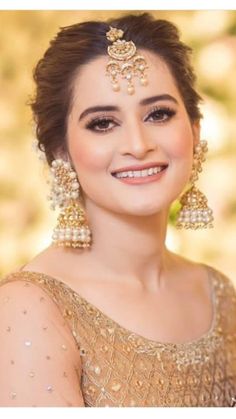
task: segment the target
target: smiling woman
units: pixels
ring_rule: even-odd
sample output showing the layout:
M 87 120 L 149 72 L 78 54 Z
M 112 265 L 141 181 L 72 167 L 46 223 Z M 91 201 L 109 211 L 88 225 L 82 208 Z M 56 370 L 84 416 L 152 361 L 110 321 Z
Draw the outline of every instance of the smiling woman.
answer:
M 236 393 L 236 293 L 230 279 L 212 267 L 191 261 L 170 251 L 165 244 L 169 206 L 186 189 L 180 200 L 181 206 L 176 227 L 194 229 L 212 227 L 213 217 L 205 196 L 195 185 L 207 150 L 207 143 L 200 140 L 200 97 L 196 90 L 194 73 L 190 61 L 190 48 L 180 41 L 177 28 L 170 21 L 154 19 L 149 13 L 131 14 L 105 22 L 90 21 L 62 28 L 35 69 L 36 95 L 32 103 L 40 149 L 44 152 L 52 175 L 51 199 L 53 208 L 59 206 L 60 212 L 51 245 L 24 266 L 3 278 L 0 289 L 0 368 L 0 406 L 141 406 L 234 406 Z

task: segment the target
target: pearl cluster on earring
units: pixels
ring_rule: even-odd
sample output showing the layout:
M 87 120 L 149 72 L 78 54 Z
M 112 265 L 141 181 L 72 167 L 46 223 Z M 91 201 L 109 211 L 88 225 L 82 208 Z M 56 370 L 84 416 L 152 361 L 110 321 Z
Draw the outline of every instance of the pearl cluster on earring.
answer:
M 193 165 L 191 174 L 190 179 L 191 187 L 180 199 L 180 203 L 182 207 L 178 215 L 176 225 L 177 228 L 196 229 L 202 228 L 213 227 L 212 220 L 213 222 L 213 212 L 208 206 L 208 202 L 206 197 L 200 190 L 195 187 L 195 183 L 198 179 L 198 175 L 202 170 L 202 162 L 206 160 L 204 154 L 208 151 L 207 142 L 203 139 L 194 149 L 194 154 Z
M 213 222 L 213 211 L 207 207 L 207 198 L 194 186 L 188 191 L 188 195 L 183 196 L 180 200 L 181 205 L 182 204 L 183 208 L 180 212 L 177 227 L 183 226 L 188 229 L 188 228 L 193 229 L 213 227 L 212 220 Z
M 206 161 L 205 160 L 205 152 L 206 154 L 208 150 L 207 141 L 205 140 L 201 140 L 194 148 L 193 165 L 191 174 L 190 178 L 190 182 L 193 184 L 194 182 L 198 180 L 198 173 L 202 172 L 202 162 Z
M 77 176 L 71 166 L 69 162 L 64 161 L 61 159 L 56 159 L 58 160 L 53 160 L 51 166 L 50 170 L 52 175 L 52 185 L 49 197 L 48 197 L 52 202 L 50 208 L 54 210 L 58 206 L 62 208 L 66 206 L 66 205 L 70 199 L 75 199 L 79 198 L 79 184 L 77 180 Z
M 91 243 L 91 232 L 86 222 L 85 212 L 78 203 L 79 193 L 79 184 L 76 173 L 72 168 L 69 162 L 64 161 L 61 159 L 52 160 L 51 169 L 50 169 L 52 178 L 50 195 L 47 197 L 51 202 L 51 208 L 54 210 L 58 205 L 62 210 L 60 214 L 59 214 L 57 227 L 53 231 L 52 241 L 57 245 L 64 247 L 83 248 L 90 247 Z

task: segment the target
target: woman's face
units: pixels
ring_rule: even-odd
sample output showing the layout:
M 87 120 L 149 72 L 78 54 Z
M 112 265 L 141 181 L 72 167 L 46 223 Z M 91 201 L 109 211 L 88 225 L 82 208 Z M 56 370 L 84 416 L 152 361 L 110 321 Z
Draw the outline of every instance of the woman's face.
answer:
M 199 139 L 199 129 L 198 124 L 191 124 L 182 99 L 174 80 L 166 64 L 155 54 L 145 51 L 140 51 L 145 57 L 149 67 L 146 71 L 148 82 L 148 86 L 140 86 L 138 78 L 134 78 L 135 92 L 132 96 L 127 94 L 127 80 L 119 79 L 121 89 L 118 93 L 112 90 L 110 78 L 106 76 L 106 66 L 109 57 L 99 57 L 82 68 L 75 80 L 72 108 L 68 120 L 67 140 L 70 157 L 77 173 L 86 207 L 88 200 L 93 205 L 122 214 L 137 215 L 151 215 L 168 208 L 171 203 L 179 196 L 187 182 L 191 171 L 194 145 Z M 159 180 L 141 184 L 128 184 L 115 177 L 111 173 L 128 166 L 135 165 L 141 166 L 151 162 L 158 163 L 163 162 L 168 165 Z M 90 109 L 95 107 L 112 108 L 100 110 Z

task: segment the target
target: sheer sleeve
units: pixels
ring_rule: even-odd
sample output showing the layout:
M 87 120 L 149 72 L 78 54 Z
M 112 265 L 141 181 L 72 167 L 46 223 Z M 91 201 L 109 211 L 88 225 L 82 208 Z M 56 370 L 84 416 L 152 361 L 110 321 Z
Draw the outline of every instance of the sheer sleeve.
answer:
M 80 385 L 81 375 L 81 363 L 78 349 L 75 340 L 58 307 L 46 292 L 38 286 L 23 280 L 15 280 L 0 285 L 0 406 L 10 407 L 42 406 L 47 407 L 52 406 L 56 407 L 65 406 L 84 406 L 83 398 Z

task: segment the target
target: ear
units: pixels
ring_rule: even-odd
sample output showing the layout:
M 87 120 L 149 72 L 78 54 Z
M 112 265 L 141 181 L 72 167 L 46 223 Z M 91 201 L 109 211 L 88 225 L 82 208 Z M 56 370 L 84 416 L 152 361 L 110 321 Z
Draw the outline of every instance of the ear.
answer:
M 193 121 L 192 125 L 193 139 L 193 145 L 195 146 L 199 143 L 200 139 L 200 132 L 201 128 L 200 125 L 200 121 L 198 120 L 194 121 Z

